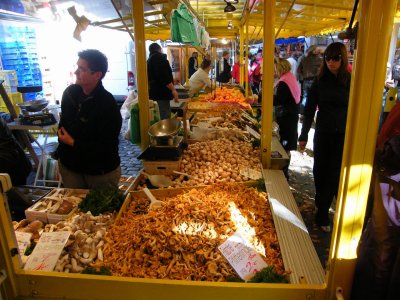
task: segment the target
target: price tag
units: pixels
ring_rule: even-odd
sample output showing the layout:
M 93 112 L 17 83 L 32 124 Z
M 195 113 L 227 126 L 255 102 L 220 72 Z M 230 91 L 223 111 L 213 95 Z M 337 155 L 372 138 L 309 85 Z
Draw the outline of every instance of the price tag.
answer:
M 244 236 L 238 231 L 221 244 L 218 248 L 231 265 L 242 279 L 246 281 L 250 279 L 258 272 L 268 266 L 262 258 Z
M 51 271 L 53 270 L 60 255 L 71 233 L 67 231 L 61 231 L 59 232 L 47 232 L 42 234 L 38 242 L 24 267 L 25 270 L 30 270 Z
M 261 137 L 259 133 L 247 125 L 246 126 L 246 131 L 251 135 L 257 139 L 260 139 Z
M 245 177 L 249 178 L 253 180 L 257 180 L 262 178 L 262 174 L 261 171 L 253 169 L 246 167 L 241 167 L 239 171 L 240 175 L 244 176 Z
M 18 245 L 19 253 L 22 257 L 23 256 L 27 248 L 30 246 L 31 242 L 30 242 L 32 235 L 32 233 L 25 232 L 15 231 L 15 234 Z

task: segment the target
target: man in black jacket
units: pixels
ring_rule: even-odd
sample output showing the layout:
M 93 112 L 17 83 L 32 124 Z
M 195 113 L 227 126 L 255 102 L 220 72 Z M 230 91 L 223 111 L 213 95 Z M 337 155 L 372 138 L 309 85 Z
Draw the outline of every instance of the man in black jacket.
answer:
M 218 67 L 217 72 L 217 81 L 221 83 L 228 83 L 231 79 L 232 78 L 231 71 L 231 67 L 229 61 L 228 61 L 230 56 L 228 51 L 224 51 L 221 59 L 217 67 Z
M 119 135 L 122 124 L 121 114 L 111 93 L 104 89 L 102 82 L 108 68 L 108 62 L 106 56 L 98 50 L 89 49 L 78 53 L 77 68 L 75 72 L 76 78 L 76 84 L 71 85 L 64 91 L 61 104 L 61 116 L 58 133 L 59 143 L 57 154 L 59 158 L 59 166 L 64 186 L 68 188 L 95 188 L 107 186 L 117 187 L 121 175 L 120 164 L 120 158 L 118 153 Z
M 193 52 L 191 57 L 189 59 L 188 67 L 189 79 L 198 69 L 198 52 Z
M 166 57 L 162 52 L 161 46 L 156 43 L 152 43 L 149 47 L 150 54 L 147 61 L 147 65 L 149 88 L 149 97 L 151 100 L 155 100 L 158 104 L 160 112 L 160 119 L 166 119 L 170 118 L 171 112 L 170 101 L 173 100 L 176 102 L 179 102 L 178 98 L 178 94 L 174 86 L 173 81 L 172 70 Z

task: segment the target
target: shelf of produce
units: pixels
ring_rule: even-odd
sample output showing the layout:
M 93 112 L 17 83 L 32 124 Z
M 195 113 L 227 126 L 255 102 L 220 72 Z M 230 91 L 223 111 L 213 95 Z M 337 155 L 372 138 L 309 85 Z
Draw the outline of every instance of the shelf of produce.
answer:
M 286 270 L 290 270 L 289 278 L 291 284 L 324 284 L 324 271 L 302 218 L 284 175 L 282 171 L 278 170 L 263 170 L 266 184 L 269 201 L 281 251 L 284 264 Z M 196 186 L 198 187 L 164 189 L 152 190 L 152 194 L 158 199 L 163 199 L 176 196 L 176 195 L 187 192 L 193 188 L 197 189 L 206 188 L 205 186 Z M 144 191 L 134 191 L 129 194 L 117 217 L 116 222 L 121 218 L 121 216 L 127 209 L 133 199 L 142 199 L 147 200 Z
M 285 267 L 291 270 L 290 278 L 290 282 L 295 283 L 322 284 L 324 281 L 324 271 L 312 242 L 292 193 L 283 172 L 279 170 L 264 169 L 263 173 L 271 207 L 273 214 L 275 227 L 280 245 L 283 259 Z
M 185 295 L 190 295 L 190 299 L 238 299 L 285 299 L 290 300 L 312 298 L 316 300 L 323 299 L 324 295 L 325 284 L 315 284 L 310 281 L 302 281 L 298 284 L 281 284 L 273 283 L 255 284 L 228 282 L 213 282 L 178 280 L 121 277 L 115 276 L 105 276 L 51 272 L 21 270 L 19 256 L 17 255 L 9 259 L 13 271 L 10 275 L 18 288 L 18 299 L 29 299 L 34 295 L 39 299 L 58 298 L 91 299 L 95 298 L 102 299 L 124 299 L 128 295 L 135 295 L 135 299 L 152 299 L 161 298 L 166 300 L 173 299 L 185 299 Z M 0 231 L 4 245 L 9 249 L 16 247 L 14 239 L 8 234 L 4 235 L 11 225 L 3 206 L 0 206 L 1 228 L 6 229 Z M 174 190 L 164 190 L 162 191 L 154 191 L 154 195 L 159 198 L 161 194 L 175 194 Z M 302 247 L 294 251 L 301 257 Z M 303 274 L 295 269 L 290 269 L 295 274 Z M 4 194 L 0 194 L 0 201 L 4 202 Z M 297 239 L 297 236 L 284 238 Z M 286 247 L 283 242 L 281 247 Z M 277 227 L 282 225 L 278 222 Z

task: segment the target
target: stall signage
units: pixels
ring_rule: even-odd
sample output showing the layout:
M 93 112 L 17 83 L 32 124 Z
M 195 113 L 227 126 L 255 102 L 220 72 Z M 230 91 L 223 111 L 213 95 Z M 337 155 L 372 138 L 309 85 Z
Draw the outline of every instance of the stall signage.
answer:
M 260 139 L 261 137 L 259 133 L 250 127 L 251 126 L 246 125 L 246 131 L 251 135 L 257 139 Z
M 253 180 L 257 180 L 262 178 L 262 174 L 261 171 L 257 170 L 247 167 L 241 167 L 239 171 L 240 175 L 244 176 L 245 177 L 249 178 Z
M 53 270 L 62 251 L 71 233 L 67 231 L 61 231 L 59 232 L 47 232 L 42 234 L 38 242 L 24 267 L 25 271 L 26 270 L 52 271 Z
M 240 231 L 236 231 L 233 235 L 228 238 L 225 242 L 218 247 L 220 251 L 228 261 L 242 279 L 246 281 L 250 279 L 258 272 L 268 266 L 259 254 L 258 254 L 251 244 L 244 236 Z
M 20 255 L 23 256 L 27 248 L 30 246 L 31 242 L 30 242 L 32 235 L 32 233 L 16 231 L 15 230 L 15 234 L 18 246 L 19 252 Z

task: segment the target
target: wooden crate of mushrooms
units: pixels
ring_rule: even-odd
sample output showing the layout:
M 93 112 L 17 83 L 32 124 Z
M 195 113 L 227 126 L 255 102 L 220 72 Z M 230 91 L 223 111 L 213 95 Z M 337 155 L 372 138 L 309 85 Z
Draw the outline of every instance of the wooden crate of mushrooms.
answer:
M 246 237 L 268 265 L 273 265 L 278 274 L 285 274 L 280 250 L 268 200 L 266 194 L 244 185 L 232 184 L 220 184 L 213 186 L 198 188 L 155 190 L 153 194 L 158 200 L 162 200 L 162 206 L 155 210 L 148 210 L 149 202 L 142 192 L 130 192 L 130 199 L 125 204 L 115 222 L 107 232 L 105 237 L 106 243 L 103 249 L 105 267 L 109 268 L 113 275 L 143 278 L 158 278 L 201 281 L 227 281 L 230 276 L 235 276 L 235 272 L 219 251 L 217 247 L 238 230 L 245 233 Z
M 211 185 L 217 183 L 242 182 L 253 181 L 261 178 L 261 165 L 258 148 L 253 148 L 251 143 L 243 141 L 238 142 L 234 142 L 227 139 L 221 139 L 190 144 L 183 154 L 181 163 L 180 170 L 190 176 L 180 175 L 168 175 L 174 184 L 170 186 L 176 188 L 181 187 L 200 186 Z M 145 175 L 139 174 L 136 180 L 135 188 L 139 190 L 148 185 Z M 249 176 L 247 170 L 254 170 L 253 174 L 256 173 L 259 177 Z

